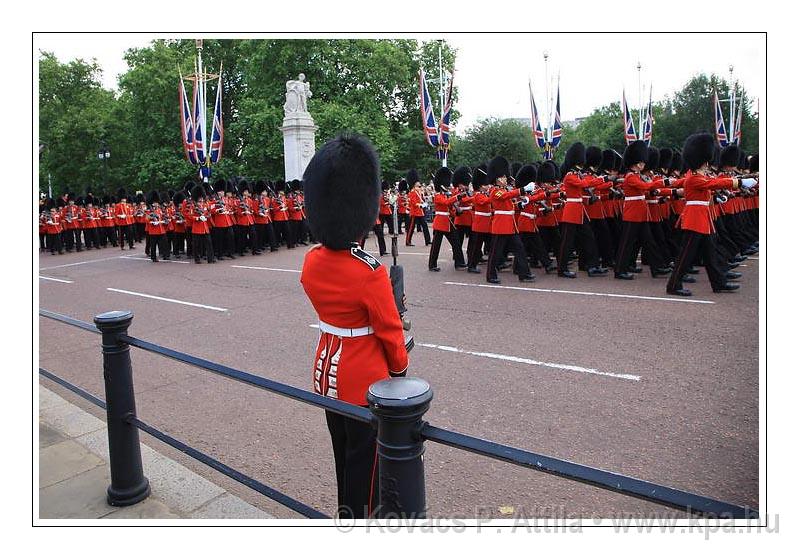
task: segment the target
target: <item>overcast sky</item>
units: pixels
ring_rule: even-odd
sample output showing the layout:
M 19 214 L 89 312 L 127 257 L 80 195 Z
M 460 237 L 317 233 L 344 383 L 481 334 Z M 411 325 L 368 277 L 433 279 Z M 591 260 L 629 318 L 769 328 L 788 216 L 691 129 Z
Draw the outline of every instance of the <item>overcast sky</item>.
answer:
M 542 117 L 546 108 L 544 51 L 549 53 L 548 74 L 553 87 L 560 73 L 562 120 L 569 120 L 588 115 L 596 107 L 620 100 L 623 86 L 632 109 L 639 104 L 637 64 L 640 60 L 642 84 L 646 97 L 652 82 L 654 102 L 678 90 L 692 75 L 702 72 L 719 74 L 728 78 L 728 65 L 734 65 L 734 75 L 744 86 L 751 97 L 763 99 L 766 73 L 764 36 L 754 34 L 457 34 L 444 36 L 458 51 L 454 81 L 459 90 L 458 110 L 462 115 L 457 129 L 463 130 L 482 118 L 491 116 L 530 118 L 528 79 L 532 80 L 537 106 Z M 105 87 L 116 89 L 117 77 L 127 69 L 123 54 L 127 48 L 147 45 L 152 37 L 135 34 L 36 34 L 34 48 L 54 52 L 61 61 L 96 58 L 104 72 L 103 79 Z M 429 84 L 438 117 L 438 85 Z

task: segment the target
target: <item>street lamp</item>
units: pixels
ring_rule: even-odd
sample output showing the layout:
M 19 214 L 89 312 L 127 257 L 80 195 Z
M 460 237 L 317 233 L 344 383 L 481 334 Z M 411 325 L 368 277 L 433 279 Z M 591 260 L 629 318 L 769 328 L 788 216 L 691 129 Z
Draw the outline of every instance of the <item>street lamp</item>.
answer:
M 111 156 L 110 152 L 108 148 L 104 141 L 98 151 L 98 159 L 102 160 L 103 164 L 103 190 L 106 191 L 107 181 L 107 170 L 108 160 Z

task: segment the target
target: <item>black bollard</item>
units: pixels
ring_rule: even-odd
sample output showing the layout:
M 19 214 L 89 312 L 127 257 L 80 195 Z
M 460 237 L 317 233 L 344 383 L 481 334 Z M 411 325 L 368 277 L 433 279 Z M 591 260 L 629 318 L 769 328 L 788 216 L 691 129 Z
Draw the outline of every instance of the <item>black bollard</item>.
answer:
M 107 502 L 113 506 L 126 506 L 136 504 L 149 496 L 150 492 L 149 482 L 143 474 L 138 428 L 129 422 L 136 414 L 129 344 L 119 341 L 119 335 L 125 335 L 133 317 L 132 311 L 112 311 L 95 316 L 94 322 L 102 334 L 103 370 L 105 385 L 110 470 L 111 474 L 111 483 L 107 491 Z
M 379 507 L 375 513 L 378 518 L 426 518 L 425 487 L 423 457 L 424 447 L 420 432 L 422 425 L 422 417 L 429 407 L 433 393 L 428 383 L 419 378 L 403 377 L 383 380 L 370 385 L 367 397 L 372 412 L 378 421 L 377 445 L 379 477 Z

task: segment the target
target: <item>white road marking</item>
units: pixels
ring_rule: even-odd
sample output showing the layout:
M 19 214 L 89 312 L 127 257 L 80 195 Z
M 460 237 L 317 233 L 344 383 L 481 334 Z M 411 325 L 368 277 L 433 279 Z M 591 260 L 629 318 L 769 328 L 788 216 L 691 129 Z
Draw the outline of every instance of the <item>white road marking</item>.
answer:
M 70 280 L 59 279 L 40 275 L 39 276 L 40 279 L 46 280 L 63 283 L 67 283 L 70 284 L 74 282 Z
M 416 342 L 414 346 L 418 346 L 445 351 L 495 359 L 530 365 L 534 365 L 587 374 L 603 376 L 635 381 L 640 381 L 641 377 L 637 375 L 600 371 L 593 368 L 588 368 L 575 365 L 546 362 L 514 356 L 485 352 L 478 352 L 460 349 L 452 346 L 440 345 Z M 318 324 L 308 324 L 310 328 L 319 329 Z
M 301 270 L 289 269 L 276 268 L 260 267 L 254 266 L 234 265 L 230 265 L 231 267 L 236 268 L 245 269 L 262 270 L 273 271 L 288 272 L 301 273 Z
M 669 301 L 704 304 L 713 304 L 713 301 L 684 298 L 677 298 L 620 294 L 589 292 L 565 290 L 537 288 L 483 284 L 477 284 L 454 282 L 443 282 L 447 285 L 475 287 L 506 289 L 550 293 L 559 293 L 576 295 L 601 296 L 615 298 L 623 298 L 662 301 Z
M 429 253 L 424 253 L 404 252 L 398 252 L 399 255 L 410 255 L 425 256 L 429 256 Z M 391 256 L 391 253 L 390 255 L 387 256 Z
M 611 372 L 605 372 L 590 368 L 575 365 L 546 362 L 521 357 L 485 352 L 478 352 L 465 350 L 450 346 L 422 343 L 417 342 L 416 346 L 435 349 L 449 352 L 466 354 L 481 357 L 531 365 L 547 367 L 562 370 L 586 374 L 603 376 L 635 381 L 640 381 L 640 376 L 636 375 Z
M 40 271 L 56 269 L 75 266 L 92 263 L 106 261 L 121 258 L 119 255 L 114 257 L 110 257 L 99 259 L 78 262 L 42 268 L 39 269 Z
M 152 299 L 174 303 L 217 311 L 224 312 L 228 311 L 227 309 L 218 307 L 201 304 L 168 298 L 136 292 L 113 288 L 107 288 L 108 291 L 116 292 L 131 295 Z
M 119 258 L 125 259 L 136 260 L 152 261 L 152 259 L 147 257 L 122 256 L 121 256 Z M 173 259 L 165 260 L 162 258 L 159 262 L 164 262 L 180 264 L 189 264 L 189 261 L 171 260 Z

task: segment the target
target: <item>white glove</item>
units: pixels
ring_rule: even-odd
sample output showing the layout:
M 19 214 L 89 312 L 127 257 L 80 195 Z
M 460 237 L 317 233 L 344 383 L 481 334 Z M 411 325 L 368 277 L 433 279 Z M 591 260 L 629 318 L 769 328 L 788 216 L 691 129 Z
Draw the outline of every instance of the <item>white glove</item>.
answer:
M 205 216 L 200 216 L 200 221 L 204 222 L 208 220 L 207 219 Z
M 750 188 L 756 185 L 757 181 L 755 179 L 751 178 L 746 178 L 741 180 L 741 185 L 745 188 Z
M 532 182 L 531 182 L 523 188 L 524 192 L 530 193 L 534 191 L 536 187 L 534 183 Z

